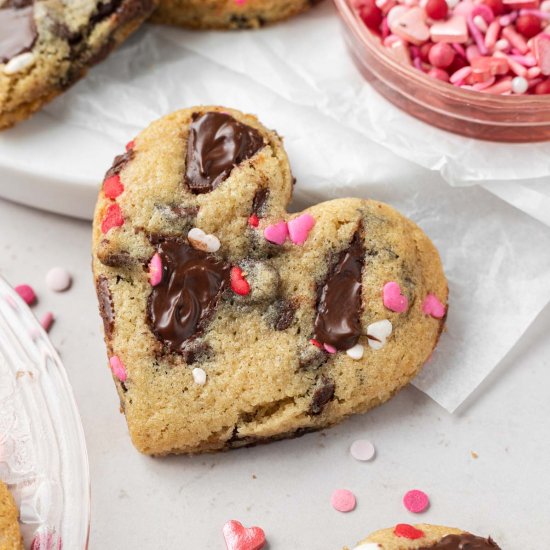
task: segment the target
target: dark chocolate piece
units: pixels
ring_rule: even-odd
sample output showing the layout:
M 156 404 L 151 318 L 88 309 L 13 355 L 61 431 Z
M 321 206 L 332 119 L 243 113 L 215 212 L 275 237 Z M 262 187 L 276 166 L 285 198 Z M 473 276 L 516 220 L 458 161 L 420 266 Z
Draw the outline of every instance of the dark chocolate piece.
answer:
M 419 550 L 500 550 L 500 548 L 490 537 L 488 538 L 479 537 L 468 533 L 456 534 L 447 535 L 438 542 L 432 545 L 419 548 Z
M 148 302 L 148 318 L 151 329 L 158 339 L 166 344 L 172 352 L 186 353 L 186 344 L 192 339 L 200 335 L 213 314 L 222 294 L 229 284 L 230 265 L 210 254 L 193 248 L 187 244 L 175 239 L 167 239 L 158 243 L 157 248 L 162 260 L 163 274 L 161 283 L 153 288 Z
M 37 31 L 34 19 L 34 5 L 23 2 L 12 4 L 0 8 L 0 62 L 5 63 L 20 54 L 31 50 L 34 45 L 37 38 Z
M 317 415 L 321 413 L 326 405 L 334 398 L 335 390 L 335 382 L 323 375 L 319 381 L 317 389 L 315 390 L 309 412 L 313 415 Z
M 362 240 L 358 231 L 355 235 L 348 249 L 340 253 L 334 266 L 329 270 L 324 284 L 320 286 L 318 293 L 317 312 L 314 324 L 314 338 L 324 344 L 332 345 L 338 350 L 347 350 L 354 346 L 362 333 L 361 318 L 362 304 L 361 300 L 362 280 L 362 272 L 365 252 Z
M 276 314 L 277 316 L 274 321 L 274 329 L 278 331 L 283 331 L 290 327 L 293 321 L 295 316 L 296 308 L 291 302 L 282 300 L 276 305 Z
M 107 340 L 111 340 L 114 329 L 115 316 L 114 315 L 114 307 L 107 277 L 102 275 L 97 280 L 96 285 L 100 314 L 102 318 L 104 327 L 105 336 Z
M 104 179 L 106 179 L 115 175 L 118 175 L 132 159 L 134 155 L 134 151 L 135 150 L 131 149 L 123 154 L 119 155 L 114 158 L 113 163 L 111 167 L 106 173 Z
M 227 178 L 235 166 L 254 155 L 265 145 L 260 133 L 253 128 L 239 122 L 228 114 L 217 112 L 208 112 L 203 114 L 194 113 L 192 123 L 190 127 L 187 148 L 185 182 L 193 193 L 197 194 L 211 192 Z

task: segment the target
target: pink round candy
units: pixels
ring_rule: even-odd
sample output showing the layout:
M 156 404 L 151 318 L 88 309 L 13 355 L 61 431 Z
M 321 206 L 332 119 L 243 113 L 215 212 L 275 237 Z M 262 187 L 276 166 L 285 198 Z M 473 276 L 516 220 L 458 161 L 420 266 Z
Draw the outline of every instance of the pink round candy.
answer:
M 410 512 L 415 513 L 422 513 L 428 508 L 430 503 L 427 494 L 422 491 L 418 490 L 410 490 L 404 495 L 403 500 L 404 505 Z
M 15 287 L 15 290 L 20 297 L 24 300 L 27 305 L 32 305 L 36 300 L 36 295 L 33 289 L 30 285 L 22 284 L 24 285 L 19 285 Z
M 345 513 L 349 512 L 354 510 L 356 506 L 356 499 L 354 495 L 351 491 L 344 489 L 337 489 L 332 493 L 331 500 L 331 504 L 335 510 Z
M 66 290 L 70 287 L 72 283 L 72 279 L 70 274 L 65 268 L 59 267 L 55 267 L 50 269 L 46 275 L 46 283 L 48 287 L 52 290 L 56 292 L 62 292 Z
M 447 72 L 442 69 L 437 68 L 433 67 L 435 68 L 430 69 L 428 73 L 428 75 L 444 82 L 448 82 L 449 80 L 449 76 Z
M 43 329 L 48 333 L 54 321 L 54 315 L 50 312 L 46 312 L 43 316 L 40 321 L 40 323 Z
M 453 61 L 456 54 L 455 50 L 447 43 L 441 42 L 433 45 L 429 52 L 428 57 L 430 62 L 434 67 L 444 69 L 450 66 Z

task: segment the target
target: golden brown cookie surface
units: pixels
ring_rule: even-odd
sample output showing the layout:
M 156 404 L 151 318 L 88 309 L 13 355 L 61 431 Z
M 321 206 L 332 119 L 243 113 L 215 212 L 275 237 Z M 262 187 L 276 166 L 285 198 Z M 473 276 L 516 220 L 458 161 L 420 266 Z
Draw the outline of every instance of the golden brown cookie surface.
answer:
M 4 483 L 0 480 L 0 550 L 23 550 L 23 543 L 18 522 L 18 511 L 12 496 Z
M 286 213 L 294 182 L 280 138 L 251 116 L 220 107 L 199 107 L 176 112 L 154 123 L 136 138 L 108 171 L 98 200 L 94 223 L 94 271 L 110 361 L 134 445 L 147 454 L 189 453 L 230 448 L 296 435 L 335 424 L 351 414 L 363 412 L 387 400 L 416 374 L 436 346 L 444 322 L 447 286 L 437 251 L 418 227 L 385 204 L 359 199 L 341 199 L 319 204 L 299 214 Z M 423 309 L 428 295 L 443 308 L 428 315 Z
M 82 77 L 92 65 L 102 60 L 149 16 L 158 0 L 84 0 L 76 2 L 65 2 L 61 0 L 0 0 L 0 130 L 27 118 Z
M 307 10 L 322 0 L 160 0 L 160 4 L 152 18 L 153 22 L 199 29 L 232 29 L 255 28 L 286 19 Z

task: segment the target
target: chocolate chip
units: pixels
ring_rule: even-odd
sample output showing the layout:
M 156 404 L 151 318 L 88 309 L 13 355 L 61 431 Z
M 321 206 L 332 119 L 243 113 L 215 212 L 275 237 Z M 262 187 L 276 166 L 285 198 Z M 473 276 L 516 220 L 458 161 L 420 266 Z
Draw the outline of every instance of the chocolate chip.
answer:
M 252 213 L 256 214 L 260 217 L 265 215 L 265 206 L 268 200 L 270 193 L 269 189 L 265 188 L 260 188 L 255 194 L 253 199 L 252 208 Z
M 107 340 L 111 340 L 114 329 L 114 307 L 107 277 L 100 275 L 96 282 L 96 290 L 98 298 L 100 314 L 103 321 L 105 336 Z
M 127 252 L 124 251 L 116 253 L 108 253 L 105 255 L 97 255 L 102 264 L 109 267 L 120 268 L 128 268 L 134 266 L 139 260 L 130 255 L 131 254 Z
M 334 381 L 323 375 L 317 383 L 317 388 L 314 392 L 309 412 L 313 415 L 317 415 L 321 413 L 326 405 L 333 399 L 335 392 L 335 385 Z
M 133 158 L 134 156 L 134 149 L 131 149 L 123 154 L 122 154 L 115 157 L 112 165 L 106 173 L 104 178 L 106 179 L 115 175 L 118 175 Z
M 203 342 L 193 342 L 192 344 L 181 350 L 181 353 L 185 362 L 189 365 L 196 363 L 196 362 L 206 360 L 207 358 L 211 358 L 213 351 L 211 347 L 207 343 Z
M 296 308 L 291 302 L 284 300 L 280 300 L 276 305 L 276 317 L 274 321 L 274 329 L 278 331 L 283 331 L 290 327 L 293 321 L 295 316 Z
M 95 25 L 101 21 L 105 19 L 114 13 L 122 4 L 123 0 L 111 0 L 107 1 L 103 1 L 99 3 L 95 12 L 90 19 L 90 24 Z

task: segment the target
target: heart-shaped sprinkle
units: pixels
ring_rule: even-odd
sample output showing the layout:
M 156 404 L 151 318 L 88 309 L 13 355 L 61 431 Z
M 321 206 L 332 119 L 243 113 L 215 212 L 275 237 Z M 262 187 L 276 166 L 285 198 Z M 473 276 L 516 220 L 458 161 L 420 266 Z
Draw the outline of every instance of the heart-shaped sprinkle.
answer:
M 259 220 L 258 216 L 254 213 L 248 218 L 248 225 L 255 228 L 259 226 Z
M 462 15 L 455 15 L 446 21 L 439 21 L 433 24 L 430 28 L 430 34 L 433 42 L 459 43 L 463 43 L 467 42 L 469 36 L 465 17 Z
M 323 347 L 323 345 L 321 343 L 314 339 L 310 339 L 309 341 L 310 343 L 318 348 L 322 349 Z
M 127 373 L 124 365 L 118 356 L 115 355 L 110 358 L 109 362 L 113 373 L 121 382 L 125 382 L 127 378 Z
M 236 266 L 231 268 L 230 275 L 230 281 L 232 289 L 236 294 L 244 296 L 249 294 L 250 290 L 250 286 L 248 282 L 243 275 L 242 269 Z
M 445 306 L 441 302 L 436 296 L 432 294 L 428 294 L 424 300 L 422 306 L 422 311 L 427 315 L 429 315 L 437 319 L 440 319 L 444 317 L 446 310 Z
M 332 354 L 336 353 L 337 350 L 336 349 L 334 346 L 327 344 L 323 344 L 324 349 L 329 353 Z
M 207 252 L 215 252 L 219 250 L 221 245 L 219 240 L 216 236 L 211 234 L 207 234 L 202 230 L 198 228 L 192 228 L 188 233 L 188 240 L 193 248 Z
M 118 174 L 116 174 L 104 180 L 103 187 L 103 191 L 106 197 L 112 199 L 116 198 L 124 191 L 124 187 L 122 183 Z
M 149 281 L 152 286 L 157 286 L 162 280 L 162 261 L 161 257 L 159 253 L 155 253 L 151 259 L 149 266 Z
M 384 306 L 392 311 L 399 313 L 405 312 L 408 308 L 408 298 L 402 294 L 399 284 L 395 282 L 387 282 L 383 288 L 383 300 Z
M 192 372 L 193 377 L 194 381 L 197 385 L 204 385 L 206 382 L 207 377 L 206 373 L 203 369 L 199 368 L 194 368 Z
M 124 223 L 124 219 L 119 204 L 111 204 L 107 209 L 106 214 L 102 222 L 101 227 L 102 234 L 106 234 L 109 230 L 113 228 L 122 226 Z
M 388 320 L 382 320 L 373 323 L 368 326 L 367 329 L 368 342 L 370 347 L 375 350 L 381 349 L 385 344 L 387 339 L 392 333 L 393 328 L 392 323 Z
M 287 225 L 290 239 L 295 245 L 302 245 L 307 240 L 309 233 L 315 224 L 315 220 L 309 213 L 305 213 L 289 221 Z
M 265 545 L 266 541 L 264 531 L 258 527 L 245 528 L 241 523 L 235 520 L 230 520 L 223 526 L 223 534 L 227 548 L 227 550 L 261 550 Z
M 420 45 L 427 41 L 430 35 L 430 30 L 426 23 L 426 14 L 423 8 L 417 7 L 413 7 L 400 15 L 390 24 L 390 28 L 393 33 L 408 42 L 416 45 Z
M 411 525 L 407 524 L 397 524 L 394 529 L 394 534 L 399 537 L 406 538 L 411 540 L 415 540 L 424 537 L 424 533 L 422 530 L 418 529 Z
M 355 360 L 361 360 L 364 354 L 364 347 L 360 344 L 356 344 L 356 345 L 346 351 L 346 354 L 350 357 Z
M 345 513 L 349 512 L 354 510 L 356 506 L 356 500 L 355 496 L 351 491 L 344 489 L 337 489 L 332 493 L 331 498 L 331 504 L 335 510 Z
M 282 245 L 285 241 L 288 235 L 288 226 L 285 221 L 281 221 L 277 223 L 267 226 L 264 230 L 264 236 L 268 241 L 278 245 Z

